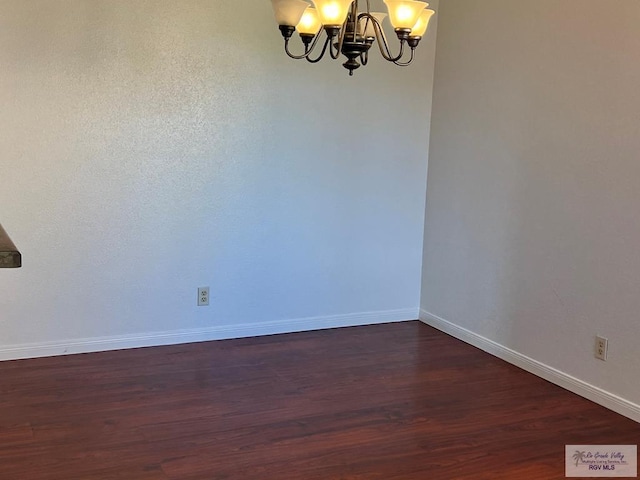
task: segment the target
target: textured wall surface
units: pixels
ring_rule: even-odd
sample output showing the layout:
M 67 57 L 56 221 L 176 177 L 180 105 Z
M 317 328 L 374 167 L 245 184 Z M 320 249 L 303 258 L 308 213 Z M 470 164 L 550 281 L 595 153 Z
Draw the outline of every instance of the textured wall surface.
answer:
M 23 269 L 0 275 L 0 347 L 80 339 L 223 327 L 233 333 L 235 327 L 294 319 L 366 314 L 374 320 L 418 312 L 434 38 L 426 40 L 416 64 L 404 70 L 387 64 L 373 56 L 371 64 L 351 78 L 337 61 L 311 65 L 286 58 L 269 1 L 169 0 L 0 0 L 0 219 L 23 253 Z M 196 288 L 210 285 L 212 306 L 196 308 Z
M 640 34 L 640 3 L 632 0 L 603 3 L 593 0 L 540 1 L 526 5 L 510 0 L 446 0 L 440 10 L 429 171 L 422 306 L 424 310 L 604 390 L 640 405 L 640 348 L 640 248 L 640 160 Z M 593 359 L 594 335 L 610 338 L 609 360 L 605 363 Z

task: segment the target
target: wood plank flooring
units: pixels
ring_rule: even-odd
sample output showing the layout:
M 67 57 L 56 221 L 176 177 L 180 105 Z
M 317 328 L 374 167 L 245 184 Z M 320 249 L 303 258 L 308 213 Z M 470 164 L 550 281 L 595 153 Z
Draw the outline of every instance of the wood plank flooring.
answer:
M 313 480 L 504 479 L 548 480 L 564 478 L 564 444 L 639 444 L 640 424 L 607 410 L 420 323 L 400 323 L 235 340 L 7 362 L 0 363 L 0 479 L 5 480 L 283 480 L 298 479 Z

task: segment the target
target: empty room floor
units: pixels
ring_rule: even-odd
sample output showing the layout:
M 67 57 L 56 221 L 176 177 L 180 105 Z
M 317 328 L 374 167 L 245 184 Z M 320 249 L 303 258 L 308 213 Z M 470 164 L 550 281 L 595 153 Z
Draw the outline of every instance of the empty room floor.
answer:
M 303 480 L 508 479 L 563 479 L 565 444 L 638 444 L 640 424 L 575 395 L 417 321 L 242 339 L 4 362 L 0 363 L 0 479 L 57 480 L 217 480 L 222 479 Z

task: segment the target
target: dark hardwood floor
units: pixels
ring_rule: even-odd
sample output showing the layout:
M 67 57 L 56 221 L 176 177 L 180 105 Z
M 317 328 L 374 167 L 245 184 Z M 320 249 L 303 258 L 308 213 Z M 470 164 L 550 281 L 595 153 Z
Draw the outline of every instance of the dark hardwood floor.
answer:
M 609 411 L 418 322 L 403 323 L 254 338 L 0 363 L 0 480 L 222 480 L 272 480 L 531 479 L 535 480 L 564 479 L 564 444 L 639 444 L 640 424 Z

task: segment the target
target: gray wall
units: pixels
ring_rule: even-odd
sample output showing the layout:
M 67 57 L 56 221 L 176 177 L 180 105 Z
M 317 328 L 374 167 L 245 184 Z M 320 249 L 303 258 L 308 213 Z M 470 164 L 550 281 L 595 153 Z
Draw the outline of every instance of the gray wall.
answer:
M 640 65 L 640 3 L 635 1 L 547 0 L 524 4 L 510 0 L 446 0 L 440 9 L 428 186 L 422 294 L 423 318 L 438 318 L 550 368 L 596 393 L 601 390 L 635 404 L 640 413 L 640 347 Z M 603 363 L 593 359 L 593 344 L 596 333 L 610 338 L 609 362 Z
M 350 79 L 338 60 L 314 65 L 288 59 L 268 1 L 164 0 L 0 0 L 0 220 L 23 253 L 24 268 L 0 274 L 0 358 L 7 358 L 416 318 L 418 314 L 434 38 L 425 39 L 416 64 L 404 70 L 386 63 L 372 52 L 371 63 Z M 211 307 L 196 307 L 196 288 L 211 286 Z

